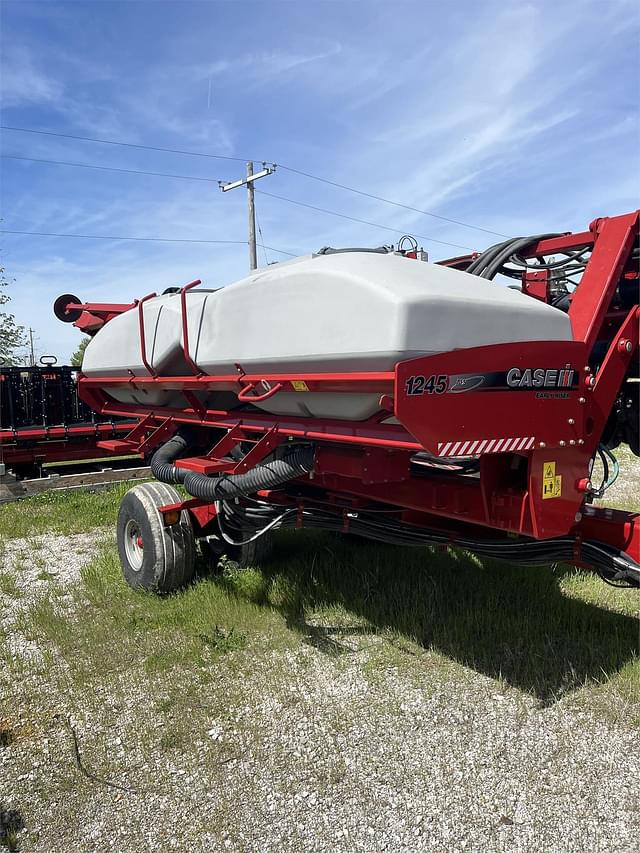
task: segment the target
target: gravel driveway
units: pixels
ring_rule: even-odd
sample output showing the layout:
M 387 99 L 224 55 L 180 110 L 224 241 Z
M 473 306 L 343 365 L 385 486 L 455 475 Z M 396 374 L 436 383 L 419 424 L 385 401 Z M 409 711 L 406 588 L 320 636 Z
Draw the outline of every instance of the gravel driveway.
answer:
M 193 721 L 173 718 L 162 702 L 169 685 L 143 671 L 97 673 L 86 685 L 44 697 L 31 663 L 41 652 L 21 632 L 20 611 L 51 574 L 62 584 L 77 584 L 80 566 L 94 555 L 100 535 L 11 541 L 4 555 L 4 572 L 14 570 L 23 597 L 0 595 L 10 652 L 25 659 L 21 677 L 0 673 L 0 802 L 6 845 L 23 853 L 134 853 L 150 851 L 274 851 L 395 851 L 637 851 L 640 826 L 638 795 L 640 756 L 636 711 L 618 698 L 605 708 L 569 698 L 547 705 L 514 687 L 427 654 L 414 665 L 374 664 L 381 649 L 378 638 L 343 635 L 339 654 L 308 645 L 268 652 L 249 680 L 240 672 L 232 693 L 223 694 L 215 678 L 193 697 Z M 177 748 L 171 742 L 173 730 L 186 725 L 191 736 Z M 170 687 L 181 688 L 177 675 Z

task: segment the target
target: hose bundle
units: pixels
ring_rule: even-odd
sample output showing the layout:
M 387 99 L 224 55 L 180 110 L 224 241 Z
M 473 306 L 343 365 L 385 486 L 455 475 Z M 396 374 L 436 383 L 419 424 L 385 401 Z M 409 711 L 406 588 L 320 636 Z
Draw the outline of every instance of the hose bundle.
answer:
M 340 511 L 307 503 L 302 510 L 297 506 L 285 509 L 252 498 L 236 503 L 221 502 L 218 506 L 218 521 L 223 540 L 236 545 L 251 541 L 272 530 L 298 527 L 311 528 L 340 532 L 345 530 L 345 521 L 349 532 L 372 540 L 388 544 L 422 546 L 451 544 L 451 537 L 441 531 L 419 527 L 403 522 L 394 517 L 394 511 L 350 511 L 344 516 Z M 481 557 L 533 565 L 546 565 L 561 562 L 574 564 L 575 537 L 569 535 L 547 540 L 537 540 L 526 537 L 515 539 L 475 539 L 468 537 L 455 537 L 455 547 L 472 552 Z M 580 546 L 582 558 L 593 567 L 603 580 L 616 586 L 640 587 L 640 566 L 627 554 L 601 542 L 586 540 Z M 253 533 L 248 540 L 244 538 L 248 533 Z
M 192 496 L 209 501 L 227 500 L 254 493 L 263 489 L 273 489 L 291 480 L 309 473 L 313 467 L 315 449 L 311 446 L 300 446 L 285 456 L 257 466 L 253 469 L 243 474 L 234 475 L 224 474 L 214 478 L 191 471 L 187 472 L 183 482 L 185 488 Z
M 548 233 L 532 236 L 511 238 L 488 248 L 477 257 L 469 266 L 466 271 L 487 279 L 492 279 L 511 258 L 529 246 L 542 240 L 563 235 L 556 233 Z
M 231 499 L 252 494 L 263 489 L 273 489 L 288 481 L 309 473 L 313 468 L 315 450 L 312 445 L 295 445 L 283 456 L 260 465 L 245 473 L 234 475 L 224 474 L 214 477 L 176 467 L 175 460 L 185 453 L 194 442 L 188 430 L 182 429 L 155 452 L 151 460 L 151 471 L 157 480 L 170 484 L 181 483 L 191 496 L 212 502 Z

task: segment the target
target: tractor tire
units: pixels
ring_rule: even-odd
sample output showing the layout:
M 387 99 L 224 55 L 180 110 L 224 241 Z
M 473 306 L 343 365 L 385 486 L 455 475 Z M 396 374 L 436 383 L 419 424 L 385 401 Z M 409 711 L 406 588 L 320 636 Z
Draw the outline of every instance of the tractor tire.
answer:
M 174 488 L 160 482 L 150 482 L 137 485 L 126 493 L 120 505 L 117 522 L 117 540 L 119 554 L 125 580 L 133 589 L 142 589 L 160 593 L 168 593 L 183 587 L 192 579 L 194 571 L 195 540 L 190 517 L 187 511 L 183 511 L 177 524 L 166 527 L 158 508 L 164 505 L 180 502 L 182 498 Z

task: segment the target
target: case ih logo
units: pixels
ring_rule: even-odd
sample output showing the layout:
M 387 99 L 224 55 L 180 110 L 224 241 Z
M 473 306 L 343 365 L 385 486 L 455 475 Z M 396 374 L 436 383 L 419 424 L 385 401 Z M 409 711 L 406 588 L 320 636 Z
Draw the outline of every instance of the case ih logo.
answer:
M 521 389 L 541 389 L 572 388 L 576 371 L 572 369 L 569 363 L 562 369 L 530 368 L 522 369 L 515 367 L 509 370 L 506 377 L 507 384 L 510 388 Z
M 578 386 L 578 373 L 569 363 L 562 368 L 523 367 L 513 367 L 507 371 L 483 373 L 448 375 L 443 374 L 426 377 L 422 375 L 415 375 L 407 378 L 405 386 L 407 396 L 418 396 L 426 394 L 457 394 L 475 391 L 500 391 L 511 390 L 540 392 L 539 396 L 546 398 L 565 397 Z

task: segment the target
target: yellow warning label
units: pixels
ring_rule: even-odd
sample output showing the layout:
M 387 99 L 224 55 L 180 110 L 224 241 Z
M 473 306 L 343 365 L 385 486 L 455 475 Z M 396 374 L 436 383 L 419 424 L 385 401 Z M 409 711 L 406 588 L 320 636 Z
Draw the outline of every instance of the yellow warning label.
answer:
M 291 384 L 294 390 L 298 392 L 308 392 L 309 389 L 305 381 L 301 380 L 291 380 Z
M 556 464 L 554 460 L 553 462 L 544 462 L 543 467 L 542 494 L 542 499 L 548 499 L 560 497 L 562 493 L 562 475 L 556 475 Z

